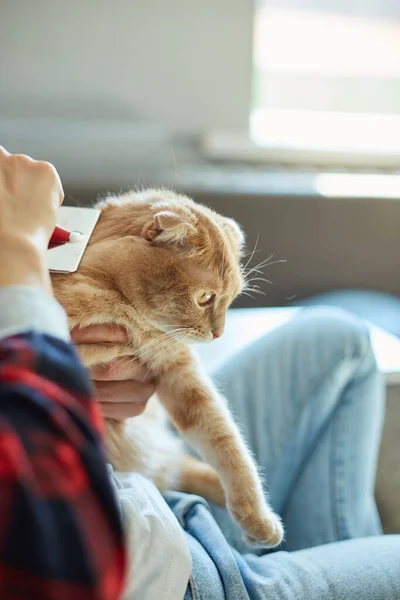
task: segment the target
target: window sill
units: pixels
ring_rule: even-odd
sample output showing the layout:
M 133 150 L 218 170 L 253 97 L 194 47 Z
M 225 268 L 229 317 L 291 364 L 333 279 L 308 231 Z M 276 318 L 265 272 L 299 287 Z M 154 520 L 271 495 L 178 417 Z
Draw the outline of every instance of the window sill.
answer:
M 244 162 L 255 164 L 266 164 L 295 165 L 313 168 L 339 168 L 376 170 L 381 169 L 391 171 L 399 169 L 400 165 L 400 148 L 374 150 L 349 149 L 332 144 L 331 148 L 316 143 L 312 146 L 308 146 L 304 141 L 297 145 L 288 141 L 275 142 L 268 143 L 260 136 L 257 142 L 253 141 L 247 133 L 216 131 L 204 135 L 202 142 L 202 150 L 205 157 L 210 160 Z

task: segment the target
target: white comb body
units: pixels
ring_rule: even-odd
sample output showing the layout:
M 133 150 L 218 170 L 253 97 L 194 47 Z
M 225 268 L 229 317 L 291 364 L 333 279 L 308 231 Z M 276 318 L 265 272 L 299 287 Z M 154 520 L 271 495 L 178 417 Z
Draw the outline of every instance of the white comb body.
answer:
M 57 225 L 71 232 L 70 241 L 52 248 L 47 251 L 47 262 L 49 270 L 53 272 L 71 273 L 77 270 L 84 253 L 87 245 L 100 215 L 100 210 L 92 208 L 68 207 L 62 206 L 59 211 L 57 219 Z

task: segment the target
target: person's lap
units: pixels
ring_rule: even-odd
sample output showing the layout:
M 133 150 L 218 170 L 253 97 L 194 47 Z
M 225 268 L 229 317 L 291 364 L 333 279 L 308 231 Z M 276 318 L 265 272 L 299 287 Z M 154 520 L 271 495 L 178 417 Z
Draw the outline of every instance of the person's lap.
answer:
M 211 507 L 198 498 L 175 493 L 167 494 L 167 499 L 186 532 L 193 559 L 193 574 L 188 597 L 214 599 L 260 599 L 339 600 L 400 598 L 400 536 L 382 536 L 373 496 L 376 463 L 383 416 L 382 383 L 378 375 L 366 328 L 354 319 L 336 311 L 306 311 L 293 321 L 260 340 L 233 359 L 215 377 L 233 411 L 266 478 L 266 487 L 273 507 L 283 518 L 286 529 L 286 541 L 282 550 L 260 556 L 250 554 L 226 511 Z M 368 539 L 364 536 L 381 536 Z

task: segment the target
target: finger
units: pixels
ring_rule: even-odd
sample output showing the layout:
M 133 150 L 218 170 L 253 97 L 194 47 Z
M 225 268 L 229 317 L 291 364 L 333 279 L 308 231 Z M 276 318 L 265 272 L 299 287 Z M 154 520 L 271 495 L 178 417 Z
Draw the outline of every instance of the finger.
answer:
M 58 180 L 58 184 L 59 188 L 58 193 L 59 206 L 61 206 L 62 205 L 65 198 L 65 196 L 63 186 L 61 180 L 57 171 L 56 170 L 56 175 Z
M 124 420 L 133 417 L 138 416 L 143 413 L 146 407 L 146 402 L 136 403 L 112 403 L 114 404 L 100 402 L 100 407 L 105 418 L 111 418 L 117 420 Z
M 53 164 L 47 161 L 33 161 L 36 162 L 36 167 L 44 174 L 53 181 L 53 186 L 54 184 L 56 189 L 59 205 L 60 206 L 64 199 L 64 192 L 61 180 L 57 170 Z
M 36 161 L 31 157 L 25 154 L 18 153 L 18 154 L 11 155 L 14 163 L 18 164 L 22 163 L 24 165 L 28 165 L 32 166 L 37 164 L 37 161 Z
M 125 328 L 119 325 L 92 325 L 82 328 L 76 326 L 71 331 L 71 338 L 75 344 L 84 343 L 92 344 L 99 343 L 117 343 L 126 344 L 128 341 L 127 333 Z
M 145 402 L 152 396 L 155 391 L 155 386 L 152 384 L 143 384 L 129 380 L 127 381 L 120 381 L 108 382 L 96 381 L 95 383 L 96 393 L 100 401 L 106 403 L 127 403 L 132 404 L 138 402 Z
M 136 360 L 126 356 L 124 357 L 117 358 L 107 363 L 93 366 L 90 370 L 91 378 L 97 381 L 135 380 L 142 383 L 150 383 L 153 379 L 152 374 Z
M 12 155 L 4 148 L 4 147 L 0 145 L 0 157 L 8 157 Z
M 96 365 L 91 368 L 90 372 L 92 379 L 99 381 L 135 380 L 142 383 L 149 383 L 152 379 L 151 374 L 137 361 L 128 357 L 120 357 L 122 358 L 117 358 L 105 364 Z

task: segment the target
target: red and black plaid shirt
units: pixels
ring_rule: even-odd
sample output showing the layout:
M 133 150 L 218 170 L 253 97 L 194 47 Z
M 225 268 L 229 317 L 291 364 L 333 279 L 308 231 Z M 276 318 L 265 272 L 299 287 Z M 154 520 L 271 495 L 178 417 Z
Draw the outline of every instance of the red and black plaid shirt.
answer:
M 109 481 L 100 441 L 101 417 L 93 398 L 90 383 L 71 346 L 57 339 L 33 333 L 0 340 L 0 599 L 67 600 L 118 599 L 121 593 L 125 568 L 125 555 L 120 517 Z

